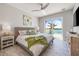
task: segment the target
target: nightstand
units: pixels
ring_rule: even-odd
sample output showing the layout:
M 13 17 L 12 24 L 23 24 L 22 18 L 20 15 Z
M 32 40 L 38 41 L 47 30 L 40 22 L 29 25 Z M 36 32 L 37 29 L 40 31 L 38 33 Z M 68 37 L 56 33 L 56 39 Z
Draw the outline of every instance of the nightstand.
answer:
M 14 36 L 2 36 L 0 39 L 0 48 L 2 49 L 6 48 L 10 46 L 13 46 L 14 44 Z

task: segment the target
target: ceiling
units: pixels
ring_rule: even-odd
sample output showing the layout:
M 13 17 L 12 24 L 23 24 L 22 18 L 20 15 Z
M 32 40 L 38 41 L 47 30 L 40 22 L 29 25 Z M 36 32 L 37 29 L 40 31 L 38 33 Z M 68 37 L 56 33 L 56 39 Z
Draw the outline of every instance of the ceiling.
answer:
M 41 11 L 31 11 L 34 10 L 39 10 L 40 8 L 40 7 L 39 3 L 9 3 L 9 5 L 10 5 L 17 8 L 22 10 L 36 17 L 41 17 L 52 14 L 65 11 L 73 8 L 74 6 L 74 4 L 72 3 L 50 3 L 49 5 L 45 10 Z M 45 3 L 44 4 L 45 6 Z

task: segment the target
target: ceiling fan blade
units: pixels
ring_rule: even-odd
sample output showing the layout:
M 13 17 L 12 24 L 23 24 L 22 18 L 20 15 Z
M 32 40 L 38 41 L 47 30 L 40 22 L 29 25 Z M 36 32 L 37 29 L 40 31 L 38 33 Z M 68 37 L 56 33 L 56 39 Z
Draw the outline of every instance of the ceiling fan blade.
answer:
M 41 11 L 43 7 L 43 5 L 44 4 L 40 3 Z
M 40 3 L 41 9 L 39 10 L 31 10 L 34 11 L 40 11 L 46 9 L 48 7 L 49 3 L 47 3 L 44 7 L 42 3 Z
M 41 11 L 39 10 L 31 10 L 34 11 Z
M 43 10 L 47 8 L 49 4 L 48 2 L 44 7 L 40 8 Z

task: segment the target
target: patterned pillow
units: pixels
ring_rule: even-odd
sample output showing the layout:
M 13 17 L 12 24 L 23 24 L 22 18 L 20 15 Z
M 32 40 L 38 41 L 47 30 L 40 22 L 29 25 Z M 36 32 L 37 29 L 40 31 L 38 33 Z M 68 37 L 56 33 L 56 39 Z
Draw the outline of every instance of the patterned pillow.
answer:
M 28 31 L 26 30 L 20 30 L 19 33 L 21 35 L 29 35 Z
M 29 31 L 29 35 L 35 35 L 36 34 L 35 30 L 29 30 L 28 33 Z

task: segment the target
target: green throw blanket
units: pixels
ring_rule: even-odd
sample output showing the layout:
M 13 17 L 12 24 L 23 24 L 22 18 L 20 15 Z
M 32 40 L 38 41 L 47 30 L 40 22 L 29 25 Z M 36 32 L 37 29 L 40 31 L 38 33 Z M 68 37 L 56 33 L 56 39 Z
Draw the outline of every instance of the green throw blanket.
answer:
M 33 37 L 25 38 L 25 40 L 26 40 L 28 44 L 28 48 L 30 48 L 34 45 L 39 44 L 46 46 L 48 46 L 48 43 L 45 37 L 43 36 L 36 36 L 38 37 Z

